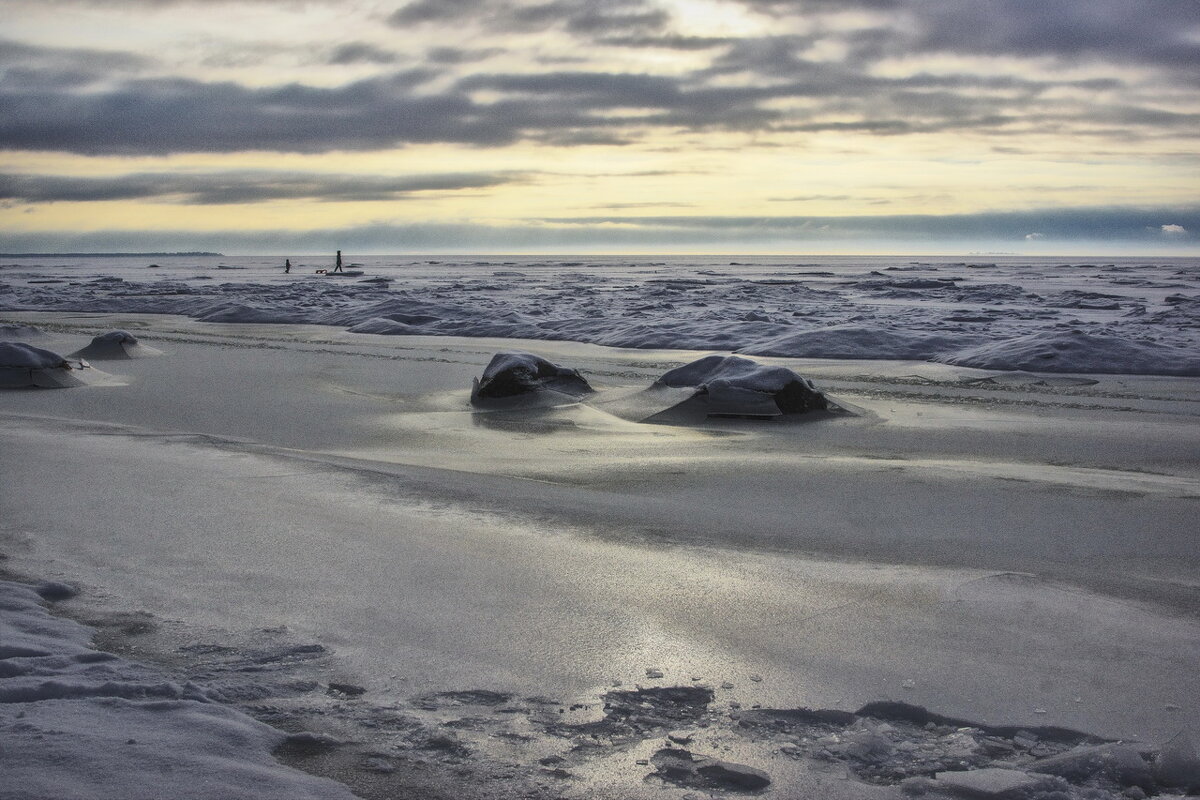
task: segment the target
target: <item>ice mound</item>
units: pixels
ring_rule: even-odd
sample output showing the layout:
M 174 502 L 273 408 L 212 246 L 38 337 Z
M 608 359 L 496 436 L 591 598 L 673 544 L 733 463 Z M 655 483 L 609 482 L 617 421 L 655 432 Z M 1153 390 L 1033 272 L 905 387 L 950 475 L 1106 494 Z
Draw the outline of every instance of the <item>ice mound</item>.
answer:
M 826 397 L 807 379 L 787 368 L 763 365 L 743 357 L 711 355 L 669 371 L 657 380 L 652 388 L 690 388 L 695 390 L 686 400 L 674 408 L 690 406 L 711 416 L 775 417 L 782 415 L 830 410 L 831 405 Z
M 1108 373 L 1200 376 L 1200 357 L 1194 351 L 1158 342 L 1145 342 L 1089 333 L 1073 329 L 1044 331 L 959 350 L 939 356 L 934 360 L 953 365 L 996 370 L 1021 370 L 1062 373 Z
M 874 359 L 897 360 L 926 360 L 953 348 L 979 341 L 978 337 L 965 337 L 960 333 L 932 333 L 881 326 L 847 324 L 787 334 L 756 342 L 737 351 L 750 355 L 805 358 Z
M 384 317 L 372 317 L 348 328 L 348 332 L 385 335 L 416 335 L 422 332 L 418 327 L 404 322 L 394 320 Z
M 482 401 L 501 399 L 543 392 L 550 392 L 575 398 L 592 393 L 593 389 L 577 370 L 561 367 L 539 356 L 526 352 L 511 351 L 498 353 L 491 359 L 481 378 L 474 379 L 471 397 L 472 404 L 478 404 Z
M 86 383 L 82 376 L 85 371 L 91 369 L 86 361 L 70 361 L 57 353 L 20 342 L 0 342 L 0 388 L 64 388 L 82 385 Z
M 87 346 L 70 354 L 70 358 L 86 358 L 96 360 L 123 360 L 150 357 L 162 355 L 162 351 L 139 343 L 138 339 L 128 332 L 121 330 L 115 330 L 94 337 L 91 343 Z

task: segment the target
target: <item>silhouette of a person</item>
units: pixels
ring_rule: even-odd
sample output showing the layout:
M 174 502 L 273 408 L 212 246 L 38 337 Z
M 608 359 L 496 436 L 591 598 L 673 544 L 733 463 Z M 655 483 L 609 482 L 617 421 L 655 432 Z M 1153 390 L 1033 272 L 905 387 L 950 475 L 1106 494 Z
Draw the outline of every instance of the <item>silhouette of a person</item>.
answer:
M 336 263 L 335 267 L 334 272 L 343 272 L 342 256 L 342 252 L 338 249 L 336 257 Z
M 291 268 L 290 259 L 285 259 L 285 274 L 289 274 Z

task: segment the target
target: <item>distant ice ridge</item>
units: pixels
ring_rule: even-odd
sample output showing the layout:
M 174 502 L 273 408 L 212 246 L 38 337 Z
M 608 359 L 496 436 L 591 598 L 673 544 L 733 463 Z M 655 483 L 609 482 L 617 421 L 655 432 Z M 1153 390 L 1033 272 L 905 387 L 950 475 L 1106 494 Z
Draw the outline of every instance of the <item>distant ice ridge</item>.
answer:
M 59 800 L 63 798 L 121 798 L 125 800 L 208 800 L 219 797 L 288 800 L 354 800 L 348 788 L 283 766 L 270 755 L 288 736 L 229 707 L 211 701 L 200 686 L 170 682 L 150 668 L 92 649 L 88 643 L 94 631 L 74 622 L 50 615 L 43 606 L 44 597 L 63 597 L 62 584 L 27 585 L 0 580 L 0 736 L 4 750 L 0 768 L 0 794 L 8 800 Z
M 282 271 L 247 259 L 246 269 L 231 274 L 197 266 L 164 267 L 148 272 L 144 265 L 107 264 L 105 275 L 95 275 L 96 264 L 38 267 L 0 264 L 0 310 L 169 313 L 217 323 L 304 323 L 336 326 L 358 333 L 584 341 L 612 347 L 705 350 L 777 357 L 937 361 L 987 369 L 1200 376 L 1200 259 L 1173 259 L 1169 264 L 1130 260 L 1109 264 L 1071 264 L 1011 259 L 997 263 L 860 261 L 830 260 L 829 264 L 781 263 L 778 259 L 732 264 L 677 259 L 660 262 L 453 261 L 365 264 L 366 278 L 333 282 L 307 274 L 282 275 Z

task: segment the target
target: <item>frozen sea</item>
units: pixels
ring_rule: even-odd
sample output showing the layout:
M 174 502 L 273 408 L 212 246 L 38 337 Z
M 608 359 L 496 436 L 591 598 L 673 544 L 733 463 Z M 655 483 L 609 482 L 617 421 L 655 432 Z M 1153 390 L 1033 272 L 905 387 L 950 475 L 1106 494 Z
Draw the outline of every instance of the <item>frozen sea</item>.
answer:
M 1019 797 L 1023 800 L 1119 800 L 1200 790 L 1200 586 L 1196 523 L 1200 492 L 1200 259 L 858 258 L 345 257 L 353 276 L 327 277 L 333 258 L 277 257 L 0 258 L 0 336 L 62 354 L 96 352 L 74 388 L 0 391 L 0 798 L 16 800 L 175 798 L 584 799 Z M 736 353 L 804 374 L 847 413 L 766 420 L 660 416 L 677 394 L 647 389 L 667 371 L 706 355 Z M 593 395 L 474 407 L 470 388 L 497 351 L 529 350 L 584 375 Z M 135 334 L 146 358 L 121 359 L 91 338 L 120 329 Z
M 177 314 L 212 322 L 308 323 L 373 334 L 491 337 L 586 342 L 621 348 L 713 349 L 750 355 L 807 358 L 928 360 L 986 369 L 1200 376 L 1200 258 L 1071 260 L 998 256 L 975 259 L 892 257 L 573 257 L 567 258 L 346 256 L 356 277 L 329 277 L 316 271 L 333 269 L 332 257 L 296 257 L 290 274 L 283 274 L 284 257 L 216 257 L 32 258 L 0 262 L 0 310 L 90 311 Z

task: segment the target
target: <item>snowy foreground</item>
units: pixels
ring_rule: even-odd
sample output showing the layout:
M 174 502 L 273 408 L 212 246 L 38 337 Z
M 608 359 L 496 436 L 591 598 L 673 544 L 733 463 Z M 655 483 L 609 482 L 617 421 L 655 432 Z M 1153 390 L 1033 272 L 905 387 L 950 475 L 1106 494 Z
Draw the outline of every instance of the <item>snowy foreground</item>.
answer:
M 686 390 L 648 387 L 704 352 L 611 348 L 585 343 L 357 333 L 330 326 L 209 322 L 152 313 L 114 287 L 65 278 L 58 297 L 78 310 L 0 311 L 0 336 L 71 355 L 108 331 L 131 331 L 150 357 L 95 359 L 74 388 L 0 390 L 0 798 L 426 798 L 981 797 L 1103 799 L 1182 795 L 1199 786 L 1200 638 L 1195 521 L 1200 489 L 1200 382 L 1189 376 L 992 371 L 924 361 L 758 358 L 809 377 L 844 412 L 759 420 L 663 414 Z M 499 350 L 527 349 L 580 373 L 594 393 L 471 405 L 471 386 Z M 1194 336 L 1195 327 L 1159 323 L 1147 347 Z M 900 317 L 921 310 L 879 303 L 870 313 Z M 243 301 L 269 305 L 245 283 Z

